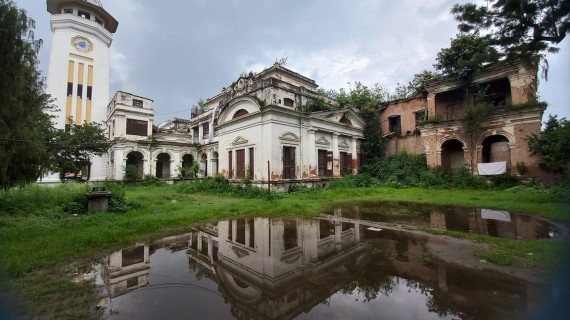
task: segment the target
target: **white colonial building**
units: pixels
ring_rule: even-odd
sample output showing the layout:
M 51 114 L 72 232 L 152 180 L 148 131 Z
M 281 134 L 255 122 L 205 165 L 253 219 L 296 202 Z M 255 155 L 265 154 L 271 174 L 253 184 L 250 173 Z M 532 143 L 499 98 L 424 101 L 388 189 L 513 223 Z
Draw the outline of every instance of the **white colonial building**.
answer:
M 231 180 L 240 181 L 248 178 L 253 184 L 266 186 L 268 182 L 282 190 L 292 183 L 301 183 L 309 185 L 326 183 L 329 178 L 357 172 L 359 163 L 360 143 L 363 136 L 364 121 L 353 108 L 337 109 L 333 111 L 305 112 L 307 104 L 319 96 L 315 91 L 317 87 L 315 81 L 276 64 L 256 75 L 251 74 L 241 77 L 215 97 L 208 99 L 201 115 L 195 109 L 190 120 L 172 119 L 155 128 L 152 137 L 152 100 L 122 92 L 117 93 L 107 108 L 109 136 L 113 143 L 109 156 L 108 169 L 108 178 L 121 180 L 123 176 L 125 166 L 129 164 L 137 165 L 143 174 L 151 174 L 163 179 L 176 179 L 181 166 L 190 167 L 195 160 L 200 163 L 200 177 L 221 175 Z M 337 104 L 332 99 L 326 103 Z
M 64 129 L 72 117 L 75 124 L 96 122 L 104 124 L 107 119 L 107 106 L 109 99 L 109 64 L 110 56 L 109 49 L 118 26 L 117 20 L 103 8 L 99 0 L 47 0 L 47 10 L 51 15 L 51 28 L 53 35 L 46 92 L 54 98 L 59 110 L 54 114 L 56 129 Z M 97 157 L 93 159 L 89 174 L 91 180 L 102 180 L 106 178 L 106 169 L 107 159 L 103 157 Z M 59 174 L 54 174 L 43 178 L 44 182 L 59 182 Z

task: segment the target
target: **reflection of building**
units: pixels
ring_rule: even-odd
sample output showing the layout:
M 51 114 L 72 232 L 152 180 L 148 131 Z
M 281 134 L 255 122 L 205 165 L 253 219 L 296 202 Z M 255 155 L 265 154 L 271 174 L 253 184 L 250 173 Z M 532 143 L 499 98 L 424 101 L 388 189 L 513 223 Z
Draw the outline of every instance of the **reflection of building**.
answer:
M 112 298 L 148 284 L 150 264 L 149 257 L 149 245 L 139 245 L 133 248 L 121 250 L 114 253 L 105 259 L 103 271 L 104 279 Z
M 200 270 L 219 285 L 219 290 L 230 303 L 233 315 L 239 319 L 290 319 L 310 310 L 333 295 L 349 288 L 363 292 L 365 299 L 375 299 L 382 293 L 389 295 L 398 281 L 405 281 L 408 287 L 419 289 L 427 296 L 430 311 L 442 314 L 465 314 L 485 318 L 501 318 L 527 312 L 538 305 L 541 292 L 539 287 L 508 275 L 451 264 L 434 259 L 430 247 L 430 242 L 439 240 L 409 232 L 376 228 L 375 224 L 341 216 L 341 210 L 336 210 L 333 218 L 316 220 L 290 220 L 259 218 L 230 220 L 202 226 L 191 232 L 188 251 L 190 265 Z M 358 211 L 347 214 L 357 217 Z
M 290 319 L 320 303 L 349 282 L 355 279 L 368 262 L 368 249 L 360 240 L 358 223 L 333 222 L 324 220 L 288 220 L 260 218 L 220 221 L 216 227 L 206 226 L 192 233 L 188 251 L 191 261 L 195 261 L 207 270 L 211 278 L 217 282 L 220 290 L 232 305 L 232 311 L 238 319 Z

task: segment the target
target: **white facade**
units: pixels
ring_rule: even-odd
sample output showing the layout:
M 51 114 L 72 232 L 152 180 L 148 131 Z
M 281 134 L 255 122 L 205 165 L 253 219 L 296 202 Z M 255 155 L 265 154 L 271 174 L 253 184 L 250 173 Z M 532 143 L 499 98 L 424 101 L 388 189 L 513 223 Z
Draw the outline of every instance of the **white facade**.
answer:
M 107 112 L 106 107 L 109 100 L 109 66 L 110 60 L 109 49 L 112 42 L 112 37 L 117 28 L 118 22 L 107 12 L 102 7 L 100 1 L 92 0 L 47 0 L 47 9 L 51 14 L 51 27 L 53 36 L 46 92 L 51 95 L 59 109 L 55 114 L 55 129 L 64 129 L 70 116 L 75 124 L 97 122 L 104 125 L 107 118 Z M 90 179 L 95 181 L 106 179 L 106 158 L 97 157 L 92 160 Z M 44 182 L 59 181 L 59 176 L 55 174 L 43 179 Z
M 318 87 L 314 81 L 276 64 L 258 74 L 241 77 L 221 93 L 205 102 L 207 111 L 188 120 L 174 118 L 155 128 L 153 146 L 149 141 L 150 131 L 141 133 L 139 137 L 125 134 L 125 119 L 149 120 L 149 126 L 152 121 L 152 101 L 119 91 L 109 106 L 108 124 L 113 147 L 110 155 L 108 179 L 122 179 L 126 165 L 135 164 L 143 174 L 151 174 L 163 179 L 177 179 L 181 167 L 190 167 L 194 161 L 199 163 L 199 177 L 220 175 L 237 182 L 248 180 L 255 185 L 266 187 L 270 183 L 275 189 L 286 190 L 290 184 L 302 184 L 309 185 L 324 184 L 331 178 L 358 171 L 360 142 L 363 137 L 364 121 L 354 109 L 348 108 L 317 112 L 305 112 L 305 106 L 318 96 L 314 90 Z M 134 108 L 129 99 L 144 99 L 144 107 Z M 335 101 L 327 98 L 327 102 L 334 105 Z

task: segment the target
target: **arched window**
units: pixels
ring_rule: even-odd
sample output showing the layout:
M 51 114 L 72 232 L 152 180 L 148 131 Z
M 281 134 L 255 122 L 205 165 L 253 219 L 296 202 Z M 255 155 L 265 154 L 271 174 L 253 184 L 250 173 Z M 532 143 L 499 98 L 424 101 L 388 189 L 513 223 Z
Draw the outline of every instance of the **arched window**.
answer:
M 232 118 L 233 119 L 240 117 L 249 113 L 247 110 L 243 109 L 238 109 L 240 110 L 237 110 L 234 114 Z

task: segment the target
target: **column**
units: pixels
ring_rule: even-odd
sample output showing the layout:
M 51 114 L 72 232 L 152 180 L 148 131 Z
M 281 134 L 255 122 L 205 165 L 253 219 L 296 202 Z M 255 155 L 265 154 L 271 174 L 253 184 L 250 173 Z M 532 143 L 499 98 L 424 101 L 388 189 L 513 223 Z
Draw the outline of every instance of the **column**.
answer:
M 338 133 L 333 133 L 332 143 L 333 151 L 333 177 L 339 177 L 340 175 L 340 157 L 338 145 Z
M 316 151 L 316 145 L 315 138 L 316 132 L 317 131 L 312 128 L 311 128 L 307 130 L 308 134 L 308 151 L 307 149 L 308 156 L 309 178 L 317 177 L 318 175 L 318 167 Z
M 355 137 L 351 137 L 351 158 L 352 156 L 351 163 L 351 171 L 353 175 L 354 175 L 358 174 L 357 165 L 358 165 L 357 160 L 358 160 L 357 155 L 357 143 L 358 139 Z

